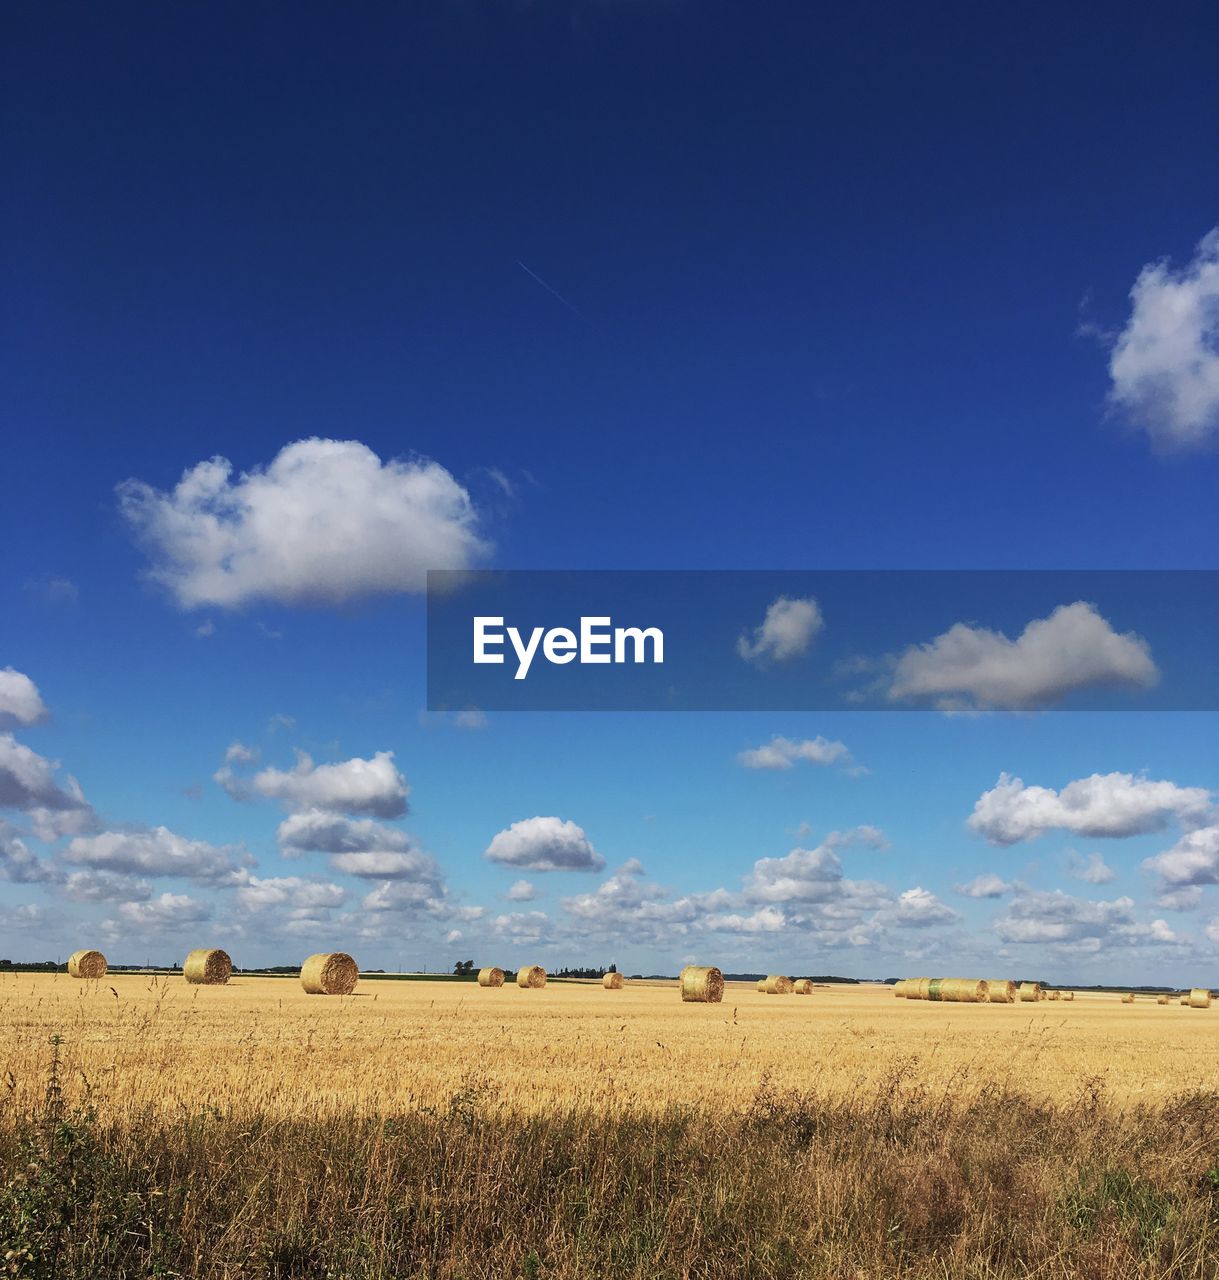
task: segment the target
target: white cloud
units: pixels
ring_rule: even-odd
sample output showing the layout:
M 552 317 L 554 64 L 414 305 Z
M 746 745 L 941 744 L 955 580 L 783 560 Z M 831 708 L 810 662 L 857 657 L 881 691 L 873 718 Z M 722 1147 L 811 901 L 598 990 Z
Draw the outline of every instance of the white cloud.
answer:
M 1156 897 L 1157 905 L 1169 910 L 1183 912 L 1194 910 L 1201 905 L 1203 898 L 1203 889 L 1199 886 L 1191 885 L 1174 888 L 1167 888 L 1162 886 Z
M 152 897 L 153 888 L 149 881 L 127 874 L 101 869 L 91 869 L 69 873 L 65 879 L 61 891 L 63 896 L 74 901 L 90 902 L 109 901 L 146 901 Z
M 1059 829 L 1090 837 L 1127 837 L 1163 830 L 1173 819 L 1191 827 L 1205 820 L 1213 805 L 1210 793 L 1202 788 L 1184 788 L 1168 781 L 1155 781 L 1118 772 L 1073 781 L 1059 791 L 1039 786 L 1026 786 L 1020 778 L 1002 774 L 996 786 L 978 798 L 968 825 L 993 843 L 1005 845 L 1039 837 L 1049 831 Z
M 908 648 L 898 657 L 888 692 L 890 701 L 924 701 L 948 713 L 1000 710 L 1029 711 L 1055 705 L 1072 691 L 1101 686 L 1148 688 L 1160 677 L 1145 640 L 1131 631 L 1119 635 L 1091 604 L 1080 601 L 1056 608 L 1049 617 L 1031 621 L 1014 641 L 998 631 L 958 623 L 930 642 Z
M 864 825 L 850 830 L 830 832 L 818 847 L 810 849 L 796 847 L 783 857 L 758 859 L 744 882 L 744 895 L 747 900 L 766 903 L 821 903 L 833 900 L 850 900 L 855 908 L 865 903 L 876 908 L 889 900 L 888 891 L 872 882 L 846 880 L 836 850 L 858 845 L 880 850 L 888 846 L 884 833 L 874 826 Z
M 895 925 L 900 928 L 925 928 L 938 924 L 948 923 L 959 919 L 959 914 L 939 900 L 936 894 L 917 885 L 902 892 L 893 906 L 882 911 L 879 918 L 882 923 Z
M 0 669 L 0 726 L 13 725 L 33 725 L 47 718 L 49 713 L 34 682 L 26 675 L 9 666 Z
M 277 840 L 285 856 L 290 857 L 303 852 L 321 852 L 335 854 L 374 851 L 408 851 L 414 847 L 411 837 L 401 829 L 387 826 L 372 819 L 353 819 L 316 809 L 288 816 L 280 824 L 277 831 Z
M 1159 875 L 1165 886 L 1178 889 L 1219 883 L 1219 824 L 1195 829 L 1184 834 L 1171 849 L 1145 860 L 1142 867 Z
M 433 892 L 438 892 L 441 884 L 440 872 L 434 861 L 426 855 L 413 851 L 368 850 L 333 855 L 329 862 L 334 870 L 361 878 L 383 880 L 411 880 L 425 883 L 433 887 Z
M 1073 879 L 1086 883 L 1097 885 L 1110 883 L 1117 878 L 1117 872 L 1107 865 L 1102 855 L 1097 852 L 1089 853 L 1085 859 L 1073 851 L 1068 854 L 1068 873 Z
M 310 438 L 286 445 L 268 466 L 234 476 L 230 461 L 219 457 L 194 465 L 169 493 L 132 478 L 118 487 L 120 509 L 152 560 L 151 577 L 169 589 L 182 609 L 204 606 L 235 607 L 258 599 L 290 604 L 333 604 L 370 596 L 422 591 L 428 568 L 464 568 L 486 557 L 490 547 L 478 534 L 478 518 L 467 492 L 443 466 L 425 459 L 383 461 L 362 442 Z
M 508 901 L 523 902 L 536 900 L 538 893 L 536 886 L 524 879 L 518 879 L 510 886 L 505 895 Z
M 1202 445 L 1219 431 L 1219 226 L 1200 241 L 1193 259 L 1178 272 L 1164 260 L 1144 266 L 1131 291 L 1131 315 L 1112 350 L 1110 362 L 1111 402 L 1158 444 L 1177 447 Z
M 129 874 L 184 877 L 204 884 L 227 885 L 241 883 L 244 875 L 240 865 L 248 858 L 237 859 L 238 850 L 231 846 L 223 847 L 181 836 L 162 826 L 147 830 L 110 831 L 72 838 L 62 856 L 70 864 Z
M 233 741 L 225 751 L 224 762 L 228 764 L 253 764 L 259 759 L 259 752 L 257 748 L 249 746 L 239 741 Z
M 55 779 L 58 763 L 47 760 L 13 738 L 10 733 L 0 733 L 0 807 L 22 811 L 29 815 L 39 839 L 52 840 L 75 831 L 93 829 L 97 819 L 75 780 L 69 775 L 62 786 Z
M 38 903 L 26 903 L 10 910 L 0 909 L 0 928 L 25 929 L 37 929 L 44 934 L 50 921 L 46 910 Z
M 826 842 L 812 849 L 796 848 L 783 857 L 758 859 L 745 882 L 745 895 L 760 902 L 797 903 L 821 902 L 840 895 L 844 875 L 840 859 Z
M 827 740 L 824 736 L 797 741 L 776 735 L 769 743 L 740 752 L 737 758 L 742 766 L 752 769 L 783 770 L 791 769 L 796 762 L 806 762 L 823 766 L 849 762 L 852 755 L 843 742 Z
M 488 723 L 485 713 L 479 709 L 473 708 L 455 713 L 453 720 L 455 727 L 472 731 L 485 728 Z
M 410 879 L 427 883 L 435 894 L 443 892 L 441 872 L 433 859 L 421 851 L 406 832 L 369 819 L 353 820 L 337 814 L 315 810 L 289 816 L 280 824 L 277 834 L 281 850 L 287 858 L 306 852 L 323 852 L 331 855 L 330 862 L 333 869 L 354 876 L 381 880 Z
M 517 945 L 542 945 L 550 943 L 554 938 L 555 932 L 552 923 L 546 913 L 541 911 L 532 911 L 501 914 L 491 919 L 490 924 L 497 937 Z
M 30 851 L 18 831 L 0 818 L 0 879 L 13 883 L 38 883 L 54 881 L 57 877 L 54 868 Z
M 991 899 L 1001 897 L 1012 891 L 1013 885 L 1005 881 L 998 875 L 991 873 L 986 873 L 978 876 L 967 884 L 955 886 L 956 892 L 966 897 L 977 899 Z
M 336 884 L 294 877 L 264 878 L 251 876 L 234 891 L 234 898 L 239 907 L 251 913 L 276 909 L 313 913 L 341 907 L 347 898 L 343 888 Z
M 118 907 L 118 914 L 123 926 L 130 926 L 149 931 L 160 932 L 210 919 L 212 911 L 208 904 L 185 895 L 166 892 L 147 902 L 125 902 Z M 105 922 L 103 927 L 112 937 L 116 933 L 125 934 L 125 929 L 115 927 L 113 922 Z
M 824 628 L 824 620 L 816 600 L 812 598 L 798 599 L 779 597 L 768 607 L 763 623 L 753 631 L 752 640 L 747 633 L 741 635 L 737 645 L 738 653 L 745 661 L 758 665 L 787 661 L 805 654 L 815 638 Z
M 1112 900 L 1091 901 L 1070 896 L 1059 890 L 1048 892 L 1027 890 L 1014 898 L 1007 910 L 994 920 L 995 932 L 1002 941 L 1021 944 L 1062 945 L 1086 951 L 1097 951 L 1107 946 L 1173 942 L 1177 939 L 1161 919 L 1147 925 L 1137 921 L 1134 901 L 1127 896 Z
M 552 816 L 536 816 L 512 824 L 493 838 L 485 852 L 486 858 L 507 866 L 536 871 L 601 871 L 605 865 L 604 859 L 597 853 L 582 828 L 574 823 Z
M 370 759 L 354 758 L 335 764 L 316 765 L 307 754 L 299 751 L 295 768 L 291 772 L 269 767 L 260 771 L 248 782 L 238 777 L 226 766 L 216 773 L 216 780 L 238 799 L 248 798 L 251 792 L 281 801 L 294 810 L 324 810 L 337 813 L 364 814 L 382 818 L 398 818 L 407 812 L 408 783 L 393 763 L 393 751 L 380 751 Z

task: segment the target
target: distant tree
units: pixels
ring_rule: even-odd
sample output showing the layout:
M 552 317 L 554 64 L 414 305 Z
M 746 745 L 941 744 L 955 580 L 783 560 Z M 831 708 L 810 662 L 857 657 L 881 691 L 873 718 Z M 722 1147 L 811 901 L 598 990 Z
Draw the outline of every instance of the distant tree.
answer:
M 611 963 L 607 971 L 607 972 L 612 973 L 617 973 L 617 967 L 615 963 Z

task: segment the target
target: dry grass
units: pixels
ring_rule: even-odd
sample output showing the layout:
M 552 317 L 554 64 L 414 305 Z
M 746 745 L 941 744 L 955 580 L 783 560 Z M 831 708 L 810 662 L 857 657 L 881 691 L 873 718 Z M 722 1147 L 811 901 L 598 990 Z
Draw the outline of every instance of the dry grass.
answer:
M 191 987 L 183 979 L 111 975 L 101 984 L 76 982 L 62 975 L 0 974 L 0 1080 L 13 1080 L 6 1095 L 18 1107 L 34 1102 L 44 1076 L 49 1036 L 62 1036 L 68 1100 L 91 1094 L 104 1109 L 192 1112 L 205 1105 L 277 1115 L 307 1116 L 343 1109 L 397 1110 L 443 1104 L 471 1074 L 489 1073 L 503 1102 L 532 1112 L 604 1098 L 624 1107 L 681 1104 L 696 1096 L 713 1112 L 746 1107 L 764 1080 L 776 1089 L 846 1097 L 900 1071 L 915 1085 L 975 1095 L 990 1085 L 1017 1087 L 1034 1098 L 1060 1102 L 1089 1078 L 1117 1104 L 1159 1100 L 1184 1090 L 1219 1088 L 1213 1049 L 1219 1018 L 1213 1011 L 1163 1010 L 1150 999 L 1124 1008 L 1111 996 L 1081 995 L 1074 1004 L 972 1005 L 896 1000 L 882 987 L 825 987 L 811 1000 L 776 1000 L 757 994 L 753 984 L 727 984 L 722 1004 L 683 1003 L 674 984 L 631 983 L 606 1002 L 599 984 L 552 984 L 543 992 L 479 990 L 473 983 L 364 981 L 355 996 L 317 1000 L 292 980 L 236 976 L 225 986 Z

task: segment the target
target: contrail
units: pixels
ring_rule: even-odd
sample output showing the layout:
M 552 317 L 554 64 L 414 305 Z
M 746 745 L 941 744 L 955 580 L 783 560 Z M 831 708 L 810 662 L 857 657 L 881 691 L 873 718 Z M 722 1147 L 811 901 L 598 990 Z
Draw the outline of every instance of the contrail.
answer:
M 584 318 L 577 308 L 573 305 L 535 272 L 520 260 L 516 260 L 517 265 L 523 270 L 535 281 L 581 319 Z

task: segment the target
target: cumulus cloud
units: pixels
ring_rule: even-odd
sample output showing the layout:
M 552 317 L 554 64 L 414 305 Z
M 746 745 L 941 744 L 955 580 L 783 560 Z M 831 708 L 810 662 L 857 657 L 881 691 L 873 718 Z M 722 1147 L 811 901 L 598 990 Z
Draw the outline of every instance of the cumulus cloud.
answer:
M 1218 226 L 1202 238 L 1190 263 L 1176 271 L 1165 260 L 1145 265 L 1131 290 L 1131 314 L 1113 347 L 1109 367 L 1112 403 L 1159 445 L 1185 447 L 1203 444 L 1219 432 L 1219 230 Z
M 0 727 L 19 725 L 26 726 L 35 724 L 47 718 L 49 713 L 34 682 L 26 675 L 8 666 L 0 669 Z
M 289 857 L 305 852 L 321 852 L 334 854 L 373 851 L 408 851 L 414 846 L 410 836 L 399 828 L 390 827 L 371 819 L 353 819 L 321 810 L 313 810 L 290 815 L 281 822 L 277 831 L 277 839 L 283 853 Z
M 958 623 L 928 643 L 910 647 L 897 658 L 887 697 L 893 702 L 927 702 L 948 714 L 1000 710 L 1029 711 L 1052 706 L 1074 691 L 1103 686 L 1149 689 L 1160 677 L 1146 641 L 1132 632 L 1118 634 L 1092 604 L 1079 601 L 1055 609 L 1047 618 L 1032 620 L 1014 641 L 999 631 Z
M 1096 901 L 1077 898 L 1057 890 L 1047 892 L 1027 890 L 1013 899 L 1007 910 L 994 920 L 995 932 L 1002 941 L 1010 943 L 1068 946 L 1082 951 L 1097 951 L 1107 946 L 1176 942 L 1176 937 L 1162 919 L 1144 925 L 1137 920 L 1134 901 L 1128 897 Z
M 10 910 L 0 909 L 0 927 L 7 929 L 34 929 L 45 930 L 50 921 L 47 913 L 43 907 L 36 903 L 26 903 Z
M 208 903 L 193 899 L 186 895 L 166 892 L 146 902 L 125 902 L 118 906 L 118 915 L 123 925 L 137 928 L 144 931 L 161 932 L 210 919 L 212 910 Z M 111 935 L 124 930 L 115 930 L 112 922 L 105 922 L 102 927 Z
M 1107 865 L 1102 855 L 1097 852 L 1089 853 L 1085 859 L 1073 851 L 1068 854 L 1068 873 L 1073 879 L 1086 883 L 1097 885 L 1110 883 L 1117 878 L 1117 872 Z
M 511 944 L 535 946 L 547 944 L 553 940 L 554 932 L 552 922 L 546 913 L 541 911 L 503 913 L 492 918 L 490 924 L 495 936 Z
M 769 605 L 761 625 L 754 629 L 751 637 L 747 632 L 739 637 L 737 647 L 738 653 L 745 661 L 758 665 L 789 661 L 806 653 L 815 638 L 824 628 L 824 620 L 816 600 L 812 598 L 798 599 L 779 597 Z
M 817 765 L 826 766 L 849 762 L 852 754 L 842 742 L 829 740 L 822 736 L 797 741 L 776 735 L 769 743 L 738 753 L 738 763 L 749 769 L 789 770 L 798 762 L 806 762 Z
M 1206 789 L 1180 787 L 1170 781 L 1155 781 L 1118 772 L 1073 781 L 1059 791 L 1041 786 L 1026 786 L 1020 778 L 1002 774 L 996 786 L 978 798 L 968 825 L 993 843 L 1006 845 L 1038 837 L 1052 830 L 1062 830 L 1089 837 L 1128 837 L 1162 830 L 1175 820 L 1187 826 L 1198 826 L 1212 810 L 1212 797 Z
M 966 884 L 955 886 L 955 891 L 963 896 L 975 899 L 992 899 L 1004 896 L 1012 891 L 1013 886 L 996 874 L 988 873 L 978 876 Z
M 896 925 L 900 928 L 926 928 L 934 925 L 952 922 L 960 918 L 957 912 L 946 905 L 932 892 L 919 886 L 902 891 L 894 905 L 879 913 L 881 923 Z
M 605 861 L 597 852 L 580 826 L 553 816 L 537 816 L 515 822 L 494 837 L 484 853 L 489 860 L 524 870 L 541 871 L 599 871 L 605 868 Z
M 425 923 L 431 922 L 468 923 L 482 921 L 487 914 L 486 907 L 462 905 L 449 896 L 443 885 L 432 882 L 425 878 L 385 880 L 363 898 L 361 905 L 364 913 L 364 931 L 367 936 L 390 936 L 388 930 L 401 928 L 401 917 Z
M 125 874 L 184 877 L 200 883 L 223 886 L 241 883 L 244 875 L 242 867 L 247 860 L 232 846 L 216 846 L 201 840 L 193 840 L 159 826 L 149 830 L 107 831 L 72 839 L 63 853 L 64 860 L 70 864 Z
M 523 902 L 535 900 L 539 894 L 536 888 L 531 882 L 524 879 L 519 879 L 510 886 L 505 895 L 508 901 Z
M 152 897 L 153 887 L 147 880 L 127 874 L 101 869 L 72 872 L 66 876 L 60 891 L 63 896 L 74 901 L 89 902 L 114 901 L 146 901 Z
M 1172 848 L 1144 861 L 1143 867 L 1159 876 L 1168 889 L 1182 889 L 1219 883 L 1219 824 L 1195 829 L 1184 834 Z
M 59 763 L 47 760 L 23 744 L 16 741 L 10 733 L 0 733 L 0 808 L 14 809 L 28 814 L 39 839 L 54 840 L 64 835 L 91 829 L 96 826 L 96 817 L 75 779 L 69 776 L 62 785 L 55 778 Z
M 641 883 L 635 873 L 619 871 L 590 892 L 563 898 L 561 904 L 565 911 L 578 920 L 582 926 L 604 932 L 622 932 L 638 936 L 642 927 L 659 926 L 666 930 L 675 927 L 679 930 L 698 921 L 700 913 L 693 900 L 684 898 L 675 902 L 665 901 L 668 892 L 660 886 Z
M 337 884 L 295 877 L 261 878 L 250 875 L 234 892 L 234 900 L 241 909 L 251 912 L 266 911 L 270 909 L 312 913 L 341 907 L 346 900 L 346 892 Z
M 1168 888 L 1162 885 L 1156 896 L 1156 904 L 1168 910 L 1183 912 L 1194 910 L 1202 904 L 1203 892 L 1200 886 L 1189 885 L 1173 888 Z
M 0 818 L 0 879 L 14 883 L 44 883 L 57 879 L 54 868 L 30 851 L 18 831 Z
M 425 459 L 383 461 L 362 442 L 310 438 L 286 445 L 269 465 L 234 476 L 231 462 L 219 456 L 191 467 L 170 492 L 133 478 L 118 486 L 120 510 L 151 559 L 150 576 L 168 589 L 182 608 L 236 607 L 257 599 L 289 604 L 334 604 L 370 596 L 422 591 L 428 568 L 467 568 L 490 553 L 468 493 L 443 466 Z
M 411 788 L 394 764 L 392 751 L 380 751 L 370 759 L 354 758 L 334 764 L 316 765 L 307 753 L 298 752 L 296 768 L 287 771 L 269 767 L 258 772 L 249 780 L 238 776 L 226 763 L 214 777 L 234 798 L 245 799 L 254 794 L 281 801 L 293 810 L 320 810 L 336 813 L 362 814 L 391 819 L 403 816 L 408 810 L 407 798 Z
M 280 824 L 277 834 L 281 850 L 287 858 L 307 852 L 330 853 L 330 864 L 335 870 L 358 877 L 382 880 L 417 880 L 430 886 L 433 893 L 442 893 L 442 877 L 439 868 L 431 857 L 421 851 L 406 832 L 370 819 L 353 819 L 319 810 L 291 815 Z

